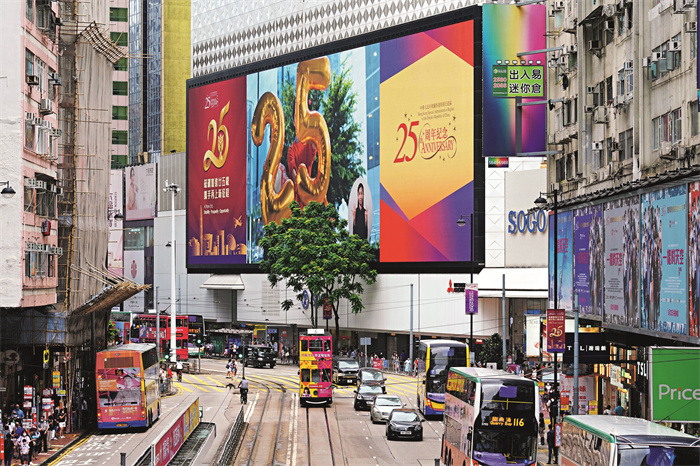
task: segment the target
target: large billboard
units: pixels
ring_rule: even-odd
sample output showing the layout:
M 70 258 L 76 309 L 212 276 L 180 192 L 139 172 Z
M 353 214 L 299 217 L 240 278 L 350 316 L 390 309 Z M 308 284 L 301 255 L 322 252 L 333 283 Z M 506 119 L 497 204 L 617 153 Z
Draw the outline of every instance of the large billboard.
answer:
M 666 347 L 650 347 L 649 352 L 649 397 L 651 401 L 651 420 L 665 422 L 700 422 L 700 348 Z
M 602 316 L 603 292 L 603 225 L 602 206 L 598 205 L 576 210 L 574 217 L 574 293 L 578 293 L 579 299 L 579 311 L 583 314 Z
M 688 284 L 689 293 L 688 312 L 689 335 L 696 337 L 700 336 L 700 182 L 694 182 L 689 185 L 688 192 L 689 205 L 688 228 L 688 236 L 689 240 L 687 258 L 689 275 L 688 276 L 689 283 Z
M 130 280 L 138 284 L 144 284 L 145 276 L 145 269 L 144 250 L 124 250 L 124 276 Z M 142 313 L 145 308 L 145 292 L 142 291 L 128 299 L 124 303 L 124 311 Z
M 119 214 L 123 215 L 123 182 L 124 170 L 111 170 L 110 175 L 109 219 L 109 232 L 108 255 L 107 265 L 109 271 L 120 276 L 123 275 L 123 241 L 124 237 L 123 230 L 123 220 L 115 217 Z
M 154 218 L 156 211 L 156 164 L 146 164 L 128 167 L 125 171 L 126 181 L 126 208 L 125 219 L 128 221 Z
M 573 259 L 574 255 L 573 232 L 573 211 L 557 212 L 556 242 L 554 239 L 555 232 L 553 218 L 554 214 L 550 214 L 549 243 L 549 286 L 550 306 L 556 306 L 568 310 L 572 309 L 573 303 Z M 557 290 L 556 297 L 557 295 L 556 303 L 553 301 L 555 284 Z M 554 256 L 556 254 L 556 269 L 555 271 Z

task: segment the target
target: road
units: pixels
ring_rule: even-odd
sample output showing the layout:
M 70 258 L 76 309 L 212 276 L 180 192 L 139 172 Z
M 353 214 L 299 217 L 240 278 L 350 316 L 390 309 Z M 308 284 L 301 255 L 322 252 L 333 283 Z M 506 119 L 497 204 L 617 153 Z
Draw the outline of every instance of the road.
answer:
M 248 427 L 234 464 L 247 464 L 252 450 L 253 454 L 249 464 L 326 465 L 377 465 L 394 464 L 435 465 L 434 459 L 439 457 L 442 426 L 441 421 L 429 420 L 423 424 L 425 431 L 423 441 L 386 441 L 384 424 L 371 424 L 368 411 L 356 412 L 353 408 L 353 386 L 339 387 L 334 391 L 334 403 L 328 408 L 299 408 L 297 366 L 278 365 L 273 369 L 246 368 L 246 376 L 251 382 L 249 398 L 245 413 Z M 120 464 L 120 452 L 126 452 L 127 465 L 132 465 L 173 420 L 198 396 L 203 410 L 203 421 L 217 424 L 217 437 L 213 446 L 201 457 L 201 464 L 211 464 L 217 449 L 241 407 L 239 395 L 225 386 L 231 381 L 226 379 L 225 360 L 202 360 L 202 374 L 183 374 L 183 383 L 175 383 L 177 394 L 162 399 L 162 417 L 148 431 L 112 432 L 98 432 L 89 436 L 66 452 L 64 456 L 52 462 L 51 466 L 96 466 Z M 407 407 L 416 407 L 416 385 L 414 379 L 395 374 L 387 373 L 387 393 L 399 395 Z

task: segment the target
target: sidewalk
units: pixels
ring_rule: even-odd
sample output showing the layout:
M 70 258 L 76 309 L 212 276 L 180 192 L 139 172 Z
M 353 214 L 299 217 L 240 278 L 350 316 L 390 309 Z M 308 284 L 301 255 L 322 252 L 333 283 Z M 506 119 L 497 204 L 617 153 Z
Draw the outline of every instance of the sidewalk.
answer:
M 51 461 L 55 459 L 70 446 L 78 442 L 87 432 L 80 430 L 64 434 L 63 438 L 55 438 L 50 441 L 49 450 L 47 453 L 39 453 L 36 459 L 31 460 L 31 464 L 36 465 L 48 465 Z M 12 461 L 12 466 L 18 466 L 22 464 L 20 458 L 14 458 Z

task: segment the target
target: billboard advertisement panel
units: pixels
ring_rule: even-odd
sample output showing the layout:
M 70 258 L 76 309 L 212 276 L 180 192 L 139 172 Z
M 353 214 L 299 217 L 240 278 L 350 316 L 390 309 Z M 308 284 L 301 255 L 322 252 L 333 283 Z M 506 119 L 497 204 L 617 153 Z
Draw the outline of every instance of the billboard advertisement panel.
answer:
M 576 210 L 574 217 L 574 292 L 579 294 L 579 312 L 591 315 L 601 315 L 603 299 L 603 229 L 602 206 L 598 205 Z
M 130 280 L 135 282 L 138 284 L 144 284 L 145 275 L 144 272 L 145 268 L 144 259 L 144 250 L 124 250 L 124 276 Z M 124 311 L 129 312 L 144 312 L 145 294 L 143 291 L 124 301 Z
M 651 420 L 667 422 L 700 422 L 700 348 L 664 347 L 649 347 L 649 396 L 651 400 Z
M 696 337 L 700 336 L 700 182 L 694 182 L 689 185 L 689 191 L 688 195 L 689 203 L 689 220 L 688 218 L 689 239 L 687 259 L 689 272 L 688 283 L 689 292 L 688 313 L 689 335 Z
M 331 203 L 348 222 L 348 229 L 377 247 L 380 268 L 387 270 L 410 267 L 416 270 L 463 266 L 471 257 L 469 231 L 458 227 L 456 219 L 474 212 L 475 194 L 483 190 L 484 179 L 474 175 L 484 163 L 480 159 L 482 134 L 475 119 L 482 118 L 482 94 L 475 83 L 485 80 L 481 65 L 482 11 L 493 35 L 506 24 L 518 31 L 516 42 L 499 45 L 500 37 L 488 47 L 493 57 L 513 59 L 522 46 L 529 50 L 544 47 L 544 6 L 487 5 L 417 22 L 404 36 L 374 34 L 354 49 L 349 42 L 333 48 L 311 50 L 304 56 L 285 57 L 188 81 L 188 170 L 187 267 L 200 270 L 254 270 L 264 251 L 259 245 L 265 224 L 290 216 L 292 200 L 304 206 L 312 201 Z M 502 137 L 504 128 L 522 127 L 524 151 L 544 146 L 544 107 L 527 106 L 520 118 L 502 116 L 514 108 L 515 99 L 490 99 L 499 125 L 486 132 L 494 143 L 509 139 L 509 155 L 515 154 L 515 139 Z M 477 219 L 477 239 L 483 233 L 483 219 Z
M 565 353 L 565 309 L 547 309 L 546 330 L 547 351 L 551 353 Z
M 123 275 L 123 241 L 124 237 L 123 232 L 123 220 L 114 218 L 117 213 L 123 214 L 123 182 L 124 170 L 110 170 L 110 177 L 109 214 L 109 232 L 108 257 L 107 264 L 109 271 L 120 276 Z
M 129 167 L 125 170 L 126 182 L 126 206 L 125 219 L 128 221 L 154 218 L 156 211 L 156 164 L 147 164 Z
M 641 299 L 642 319 L 644 328 L 683 335 L 688 333 L 687 305 L 687 271 L 686 266 L 687 222 L 688 218 L 686 202 L 687 200 L 686 185 L 654 191 L 642 195 L 642 220 L 645 227 L 642 233 L 642 242 Z
M 247 226 L 246 211 L 246 78 L 237 78 L 226 81 L 191 89 L 188 98 L 189 123 L 188 128 L 188 228 L 187 243 L 188 259 L 191 265 L 240 264 L 246 263 L 246 230 Z
M 483 156 L 488 157 L 511 156 L 522 153 L 546 151 L 545 129 L 546 105 L 532 105 L 524 107 L 517 107 L 517 100 L 512 97 L 521 96 L 524 103 L 533 100 L 541 100 L 536 91 L 541 91 L 537 84 L 545 79 L 534 79 L 532 74 L 545 64 L 546 58 L 544 53 L 524 55 L 518 58 L 517 53 L 546 49 L 546 22 L 547 14 L 545 5 L 532 5 L 526 6 L 485 4 L 483 8 L 483 140 L 489 142 L 483 146 Z M 519 86 L 516 94 L 513 85 L 506 88 L 511 91 L 507 97 L 503 96 L 502 87 L 496 87 L 504 82 L 497 79 L 504 68 L 505 61 L 520 74 L 515 84 Z M 529 80 L 523 80 L 523 70 L 528 71 Z M 527 92 L 523 92 L 522 83 L 529 85 Z M 530 99 L 525 97 L 532 94 Z
M 639 328 L 640 324 L 638 287 L 639 279 L 639 202 L 637 197 L 631 197 L 604 204 L 604 216 L 605 230 L 604 248 L 605 252 L 604 273 L 605 291 L 604 296 L 605 322 Z
M 570 211 L 557 213 L 556 243 L 554 240 L 554 229 L 553 214 L 550 214 L 549 241 L 549 285 L 550 307 L 556 304 L 551 300 L 555 295 L 554 291 L 555 279 L 557 287 L 557 306 L 564 309 L 572 309 L 573 303 L 573 213 Z M 554 270 L 554 265 L 555 243 L 557 258 L 556 270 Z

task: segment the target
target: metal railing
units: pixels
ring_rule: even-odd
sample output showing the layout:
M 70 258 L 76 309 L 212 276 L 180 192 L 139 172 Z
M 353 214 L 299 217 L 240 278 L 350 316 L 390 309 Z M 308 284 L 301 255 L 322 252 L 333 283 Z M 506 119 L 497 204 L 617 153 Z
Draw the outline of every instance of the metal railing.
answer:
M 244 407 L 241 406 L 238 416 L 229 431 L 227 437 L 223 443 L 216 461 L 212 466 L 227 466 L 231 464 L 235 455 L 237 448 L 240 443 L 242 434 L 245 430 L 244 415 Z

